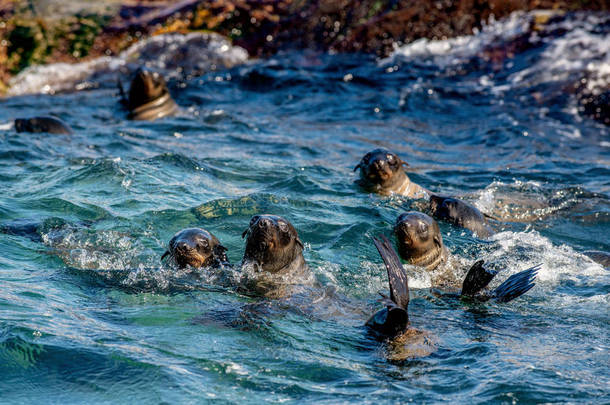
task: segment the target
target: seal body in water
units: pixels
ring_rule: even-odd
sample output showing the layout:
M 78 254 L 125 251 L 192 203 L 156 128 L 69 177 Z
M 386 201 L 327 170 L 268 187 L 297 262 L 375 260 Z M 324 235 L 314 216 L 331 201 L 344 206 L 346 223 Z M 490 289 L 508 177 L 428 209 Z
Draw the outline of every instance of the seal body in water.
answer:
M 183 268 L 189 266 L 196 268 L 205 267 L 215 267 L 229 263 L 226 254 L 226 249 L 212 233 L 200 228 L 187 228 L 176 233 L 170 241 L 168 249 L 163 255 L 161 259 L 169 256 L 175 260 L 179 267 Z
M 125 96 L 121 85 L 119 81 L 119 88 L 123 98 L 123 102 L 129 110 L 129 118 L 136 120 L 153 120 L 175 114 L 178 108 L 167 88 L 165 80 L 159 73 L 140 68 L 136 72 L 130 86 L 128 97 Z
M 364 156 L 359 163 L 355 166 L 354 171 L 360 169 L 360 180 L 356 182 L 365 189 L 383 195 L 389 195 L 393 193 L 399 194 L 411 198 L 427 198 L 431 192 L 411 181 L 404 171 L 403 167 L 408 165 L 395 154 L 385 149 L 375 149 Z
M 432 271 L 447 261 L 448 253 L 444 245 L 438 224 L 433 218 L 421 212 L 415 211 L 411 211 L 401 214 L 397 219 L 394 228 L 394 232 L 397 239 L 397 245 L 400 256 L 410 264 L 423 267 Z
M 294 286 L 299 285 L 311 284 L 310 272 L 302 253 L 303 245 L 299 238 L 296 230 L 289 221 L 279 216 L 266 214 L 253 216 L 249 225 L 242 235 L 247 239 L 242 263 L 242 267 L 246 276 L 242 283 L 245 288 L 258 294 L 273 298 L 283 297 L 294 291 Z
M 584 254 L 594 261 L 606 268 L 610 268 L 610 253 L 602 251 L 598 251 L 590 250 L 591 251 L 586 251 L 582 253 Z
M 19 133 L 25 132 L 34 133 L 69 134 L 73 133 L 72 132 L 71 128 L 65 123 L 59 119 L 53 117 L 43 116 L 38 117 L 24 118 L 16 119 L 14 123 L 16 131 Z
M 385 307 L 376 313 L 367 321 L 366 326 L 382 336 L 392 338 L 409 330 L 409 324 L 408 305 L 410 300 L 407 274 L 390 242 L 384 235 L 381 239 L 373 238 L 374 243 L 384 262 L 388 276 L 390 291 L 390 296 L 381 300 Z M 513 275 L 495 289 L 489 292 L 483 291 L 498 272 L 485 269 L 482 260 L 476 262 L 468 272 L 462 283 L 462 289 L 459 296 L 464 299 L 482 301 L 494 300 L 498 302 L 508 302 L 522 295 L 534 286 L 534 280 L 541 265 L 537 265 Z
M 484 238 L 492 235 L 493 231 L 484 215 L 474 206 L 454 197 L 450 197 L 437 195 L 431 195 L 429 200 L 431 213 L 434 218 L 446 221 L 456 226 L 468 229 L 474 232 L 479 237 Z
M 422 267 L 431 272 L 440 270 L 433 279 L 433 285 L 450 285 L 455 283 L 448 271 L 442 271 L 443 264 L 450 263 L 449 254 L 443 243 L 438 223 L 432 217 L 420 212 L 413 211 L 399 215 L 394 228 L 399 253 L 402 258 L 411 264 Z M 488 299 L 493 297 L 500 301 L 508 301 L 524 293 L 533 286 L 531 282 L 540 266 L 535 266 L 529 269 L 524 270 L 512 276 L 491 294 Z M 462 296 L 475 297 L 495 276 L 497 272 L 483 268 L 483 261 L 479 260 L 471 268 L 467 274 L 463 284 Z M 479 300 L 483 300 L 482 296 L 478 294 Z

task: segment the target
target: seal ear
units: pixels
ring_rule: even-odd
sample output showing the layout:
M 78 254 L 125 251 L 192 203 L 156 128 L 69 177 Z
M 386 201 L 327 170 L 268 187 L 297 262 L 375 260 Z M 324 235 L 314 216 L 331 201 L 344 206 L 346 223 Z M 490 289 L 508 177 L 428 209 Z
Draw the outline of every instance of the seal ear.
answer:
M 171 253 L 167 250 L 166 250 L 164 254 L 162 255 L 160 260 L 162 260 Z
M 360 162 L 354 167 L 353 171 L 355 172 L 358 169 L 362 167 L 362 162 Z
M 400 164 L 406 166 L 404 167 L 409 167 L 409 164 L 403 160 L 399 158 L 398 159 Z
M 433 240 L 437 246 L 437 247 L 441 248 L 442 246 L 442 239 L 440 235 L 440 234 L 433 236 Z

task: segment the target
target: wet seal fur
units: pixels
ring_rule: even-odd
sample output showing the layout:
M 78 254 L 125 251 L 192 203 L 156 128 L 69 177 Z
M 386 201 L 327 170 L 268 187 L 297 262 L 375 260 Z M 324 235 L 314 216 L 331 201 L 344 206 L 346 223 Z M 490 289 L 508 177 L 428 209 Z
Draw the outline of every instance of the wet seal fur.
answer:
M 409 165 L 395 154 L 385 149 L 380 148 L 367 153 L 353 169 L 355 171 L 360 169 L 360 178 L 356 183 L 365 189 L 383 195 L 389 195 L 393 193 L 399 194 L 411 198 L 426 198 L 431 194 L 428 190 L 411 181 L 402 167 Z
M 167 255 L 174 259 L 177 265 L 181 268 L 188 266 L 195 268 L 208 267 L 217 267 L 228 263 L 226 252 L 227 250 L 214 235 L 202 228 L 188 228 L 180 231 L 175 234 L 170 241 L 168 249 L 161 257 L 162 261 Z
M 381 301 L 386 307 L 377 312 L 366 322 L 366 326 L 383 337 L 392 338 L 409 331 L 409 324 L 408 305 L 410 300 L 407 274 L 389 240 L 383 234 L 379 239 L 373 238 L 374 243 L 385 264 L 388 276 L 390 291 L 390 297 L 382 295 Z M 534 281 L 541 264 L 537 265 L 513 275 L 495 289 L 489 292 L 482 291 L 497 274 L 497 272 L 485 269 L 482 260 L 475 263 L 468 272 L 462 284 L 462 290 L 458 297 L 468 300 L 475 300 L 483 302 L 493 299 L 498 302 L 508 302 L 518 297 L 528 291 L 535 285 Z
M 286 295 L 286 286 L 304 281 L 309 272 L 302 252 L 304 247 L 298 236 L 297 231 L 290 222 L 280 216 L 264 214 L 252 217 L 248 227 L 241 236 L 246 239 L 246 245 L 242 262 L 242 266 L 253 265 L 256 272 L 255 278 L 247 280 L 246 288 L 254 291 L 258 294 L 274 297 Z
M 456 226 L 468 229 L 475 233 L 478 237 L 483 238 L 489 237 L 493 234 L 493 230 L 489 225 L 485 216 L 474 206 L 456 198 L 452 197 L 437 195 L 431 195 L 429 199 L 429 206 L 432 216 L 437 219 L 446 221 Z
M 126 106 L 129 111 L 129 118 L 135 120 L 153 120 L 175 114 L 179 108 L 172 98 L 164 79 L 158 72 L 152 72 L 143 68 L 139 68 L 136 72 L 130 86 L 128 97 L 125 97 L 121 82 L 118 82 L 119 89 L 122 99 L 122 103 Z
M 15 130 L 19 133 L 25 132 L 32 133 L 40 133 L 63 134 L 72 134 L 72 129 L 60 119 L 48 116 L 38 116 L 40 117 L 20 118 L 14 120 Z

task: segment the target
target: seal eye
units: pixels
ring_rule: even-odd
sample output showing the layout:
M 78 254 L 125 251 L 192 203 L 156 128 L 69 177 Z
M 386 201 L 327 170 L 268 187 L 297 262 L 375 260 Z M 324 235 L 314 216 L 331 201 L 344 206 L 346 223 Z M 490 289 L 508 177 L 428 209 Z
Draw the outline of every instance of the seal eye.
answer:
M 208 241 L 204 239 L 205 240 L 201 240 L 198 244 L 198 246 L 204 249 L 206 249 L 210 246 L 209 245 Z
M 422 223 L 421 222 L 418 226 L 417 231 L 422 237 L 426 237 L 428 232 L 428 228 L 426 224 Z
M 395 160 L 393 155 L 389 154 L 386 155 L 386 161 L 387 159 L 388 163 L 393 164 L 395 163 Z

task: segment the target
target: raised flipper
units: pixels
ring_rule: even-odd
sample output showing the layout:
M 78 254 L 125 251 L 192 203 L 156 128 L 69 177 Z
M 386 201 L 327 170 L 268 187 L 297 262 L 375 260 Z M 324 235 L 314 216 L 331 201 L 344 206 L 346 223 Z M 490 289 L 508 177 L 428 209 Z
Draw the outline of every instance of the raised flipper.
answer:
M 390 241 L 385 236 L 381 235 L 382 242 L 378 238 L 373 238 L 374 243 L 382 258 L 386 267 L 389 281 L 390 291 L 390 299 L 398 306 L 406 310 L 408 308 L 409 298 L 409 292 L 407 276 L 398 256 L 391 245 Z
M 461 296 L 466 296 L 471 297 L 478 293 L 489 284 L 490 281 L 497 275 L 497 271 L 492 270 L 488 270 L 483 267 L 484 262 L 483 260 L 479 260 L 472 265 L 463 282 Z
M 531 289 L 535 285 L 534 281 L 538 271 L 541 267 L 541 263 L 537 265 L 513 275 L 490 293 L 489 297 L 499 302 L 508 302 L 520 296 Z
M 388 239 L 381 235 L 382 241 L 376 238 L 373 238 L 374 243 L 380 254 L 383 260 L 387 270 L 391 295 L 389 298 L 383 295 L 381 301 L 386 307 L 375 314 L 367 321 L 366 325 L 377 332 L 387 336 L 395 336 L 406 330 L 409 324 L 408 313 L 409 294 L 408 283 L 406 273 L 396 253 L 393 249 Z

